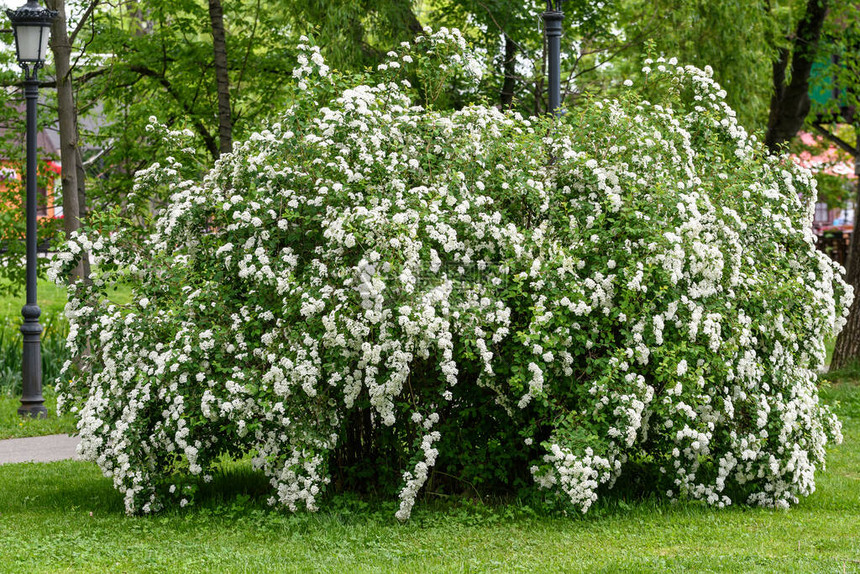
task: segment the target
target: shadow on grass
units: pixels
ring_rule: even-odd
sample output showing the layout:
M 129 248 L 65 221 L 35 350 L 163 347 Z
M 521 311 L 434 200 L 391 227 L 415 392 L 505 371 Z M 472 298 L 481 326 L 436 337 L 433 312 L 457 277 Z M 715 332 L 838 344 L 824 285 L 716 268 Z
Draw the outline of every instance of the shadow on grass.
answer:
M 121 495 L 114 489 L 110 480 L 103 477 L 97 466 L 93 464 L 74 461 L 63 461 L 54 463 L 25 463 L 0 466 L 0 506 L 5 514 L 40 512 L 62 510 L 77 507 L 104 513 L 122 513 L 124 509 Z
M 612 524 L 629 521 L 651 523 L 662 520 L 724 522 L 755 520 L 782 515 L 782 511 L 765 510 L 738 505 L 720 511 L 696 502 L 671 503 L 667 501 L 660 487 L 646 479 L 654 473 L 629 469 L 611 492 L 605 492 L 586 515 L 553 502 L 551 494 L 540 490 L 529 498 L 471 497 L 459 496 L 443 497 L 425 493 L 415 507 L 408 528 L 434 528 L 453 524 L 463 527 L 511 524 L 579 524 L 584 527 L 602 529 Z M 396 497 L 376 498 L 347 494 L 327 495 L 319 500 L 321 511 L 315 514 L 304 512 L 293 514 L 279 506 L 271 507 L 267 501 L 274 493 L 268 479 L 260 472 L 252 470 L 249 459 L 234 460 L 224 459 L 218 466 L 209 484 L 198 478 L 190 479 L 197 488 L 194 504 L 185 508 L 171 507 L 161 513 L 140 519 L 145 522 L 162 520 L 236 522 L 266 525 L 280 525 L 291 530 L 322 527 L 365 526 L 395 526 L 398 501 Z M 16 515 L 37 515 L 80 510 L 125 521 L 123 497 L 93 463 L 66 461 L 52 464 L 23 464 L 0 466 L 0 519 Z M 845 444 L 830 449 L 827 472 L 817 474 L 818 491 L 788 511 L 796 519 L 809 519 L 817 513 L 860 513 L 860 476 L 857 464 L 860 441 L 860 387 L 853 377 L 831 372 L 821 390 L 822 398 L 832 405 L 845 425 Z

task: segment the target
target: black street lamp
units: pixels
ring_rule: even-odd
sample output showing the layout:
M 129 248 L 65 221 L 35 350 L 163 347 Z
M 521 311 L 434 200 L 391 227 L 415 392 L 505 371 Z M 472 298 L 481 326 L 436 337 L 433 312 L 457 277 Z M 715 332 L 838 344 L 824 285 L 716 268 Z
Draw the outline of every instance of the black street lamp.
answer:
M 27 125 L 26 148 L 27 158 L 26 181 L 26 250 L 27 254 L 26 303 L 22 310 L 24 319 L 21 329 L 23 336 L 22 393 L 21 405 L 17 411 L 19 415 L 37 418 L 47 416 L 42 390 L 40 335 L 42 330 L 39 320 L 41 312 L 37 304 L 37 147 L 36 143 L 37 125 L 38 70 L 44 65 L 51 25 L 58 12 L 40 7 L 35 0 L 30 0 L 17 10 L 6 10 L 14 31 L 18 61 L 24 72 L 24 91 L 26 102 Z
M 548 111 L 557 117 L 561 112 L 560 107 L 561 103 L 560 80 L 560 40 L 562 33 L 562 23 L 564 15 L 562 11 L 563 0 L 547 0 L 547 9 L 542 15 L 545 30 L 548 60 Z

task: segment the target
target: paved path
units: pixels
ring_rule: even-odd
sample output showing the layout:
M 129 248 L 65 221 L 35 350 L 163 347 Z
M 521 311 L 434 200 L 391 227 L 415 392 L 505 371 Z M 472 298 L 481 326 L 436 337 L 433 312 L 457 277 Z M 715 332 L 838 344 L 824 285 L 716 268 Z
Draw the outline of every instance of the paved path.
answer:
M 79 459 L 76 453 L 76 449 L 79 439 L 65 434 L 57 434 L 48 436 L 0 440 L 0 465 L 5 464 L 27 462 L 49 462 L 72 459 Z

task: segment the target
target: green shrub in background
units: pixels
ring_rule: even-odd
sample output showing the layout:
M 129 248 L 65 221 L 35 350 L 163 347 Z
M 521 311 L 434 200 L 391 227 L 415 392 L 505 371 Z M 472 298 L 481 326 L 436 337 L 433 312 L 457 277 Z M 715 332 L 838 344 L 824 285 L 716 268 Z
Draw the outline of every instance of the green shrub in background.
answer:
M 5 317 L 0 317 L 0 393 L 7 395 L 17 396 L 21 394 L 22 372 L 22 348 L 23 342 L 20 330 L 21 323 L 16 323 Z M 57 381 L 64 364 L 71 356 L 66 346 L 66 339 L 68 332 L 68 324 L 64 317 L 56 315 L 47 315 L 40 320 L 43 327 L 41 349 L 43 381 L 45 386 L 53 386 Z
M 70 286 L 70 350 L 77 359 L 57 387 L 63 407 L 77 414 L 84 457 L 97 462 L 125 497 L 127 512 L 154 512 L 169 502 L 187 505 L 195 489 L 187 475 L 208 476 L 218 456 L 250 454 L 272 484 L 271 504 L 315 509 L 326 488 L 400 493 L 399 519 L 407 519 L 422 487 L 496 490 L 543 487 L 583 512 L 626 471 L 651 468 L 669 497 L 697 498 L 722 507 L 734 500 L 783 507 L 812 492 L 827 440 L 840 440 L 840 423 L 817 399 L 817 372 L 825 359 L 824 340 L 840 329 L 852 297 L 831 261 L 815 249 L 809 228 L 815 192 L 811 175 L 766 151 L 737 124 L 710 72 L 659 60 L 620 100 L 589 101 L 558 120 L 527 119 L 484 106 L 440 113 L 428 105 L 441 85 L 474 69 L 460 34 L 443 30 L 404 47 L 374 73 L 357 81 L 328 70 L 315 47 L 301 46 L 292 109 L 220 159 L 202 181 L 183 178 L 183 151 L 137 174 L 136 194 L 170 193 L 171 202 L 146 240 L 138 243 L 110 216 L 71 240 L 53 272 L 61 277 L 85 249 L 102 263 L 94 282 Z M 122 307 L 105 300 L 104 291 L 120 281 L 134 285 L 134 303 Z M 179 142 L 183 134 L 152 124 Z

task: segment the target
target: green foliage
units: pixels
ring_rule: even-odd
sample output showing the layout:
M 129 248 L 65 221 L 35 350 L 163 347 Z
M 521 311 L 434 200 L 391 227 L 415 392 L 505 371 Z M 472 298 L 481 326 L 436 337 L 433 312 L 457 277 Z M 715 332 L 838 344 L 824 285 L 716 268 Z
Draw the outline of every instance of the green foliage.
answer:
M 53 387 L 57 382 L 64 364 L 71 356 L 67 350 L 65 340 L 68 333 L 68 325 L 63 317 L 55 315 L 43 315 L 40 321 L 43 327 L 41 349 L 43 381 L 44 387 Z M 22 339 L 19 329 L 21 322 L 12 322 L 0 316 L 0 394 L 10 396 L 20 396 L 21 390 Z
M 776 3 L 733 1 L 710 2 L 701 0 L 669 1 L 635 1 L 619 2 L 621 8 L 618 18 L 627 39 L 646 38 L 651 49 L 659 55 L 673 55 L 680 61 L 701 67 L 710 66 L 714 71 L 714 79 L 727 91 L 726 102 L 737 112 L 740 124 L 752 131 L 766 126 L 772 88 L 772 62 L 777 56 L 777 49 L 785 45 L 784 35 L 791 30 L 802 11 L 801 2 Z M 633 47 L 634 52 L 619 62 L 619 70 L 625 75 L 638 76 L 639 63 L 644 56 L 642 48 Z
M 811 87 L 820 93 L 819 97 L 813 99 L 813 115 L 827 123 L 857 123 L 860 119 L 857 111 L 860 107 L 860 20 L 857 16 L 857 4 L 849 0 L 841 0 L 832 3 L 821 45 L 818 51 L 818 72 L 814 79 L 818 82 Z
M 399 46 L 401 42 L 410 41 L 422 33 L 422 27 L 413 11 L 413 3 L 394 0 L 339 0 L 325 1 L 314 0 L 306 2 L 285 3 L 283 7 L 291 16 L 291 26 L 294 32 L 293 40 L 301 33 L 317 39 L 326 58 L 338 69 L 359 71 L 368 67 L 374 67 L 383 60 L 386 52 Z
M 562 89 L 569 94 L 568 107 L 575 107 L 583 94 L 614 95 L 624 80 L 640 78 L 641 61 L 646 57 L 674 56 L 683 62 L 714 69 L 714 78 L 728 91 L 727 101 L 737 113 L 741 124 L 751 131 L 761 129 L 766 125 L 772 87 L 772 63 L 778 56 L 778 50 L 788 46 L 788 40 L 804 10 L 805 3 L 798 0 L 776 3 L 734 1 L 708 2 L 700 0 L 664 1 L 620 0 L 609 2 L 567 1 L 563 6 L 565 16 L 562 43 Z M 546 8 L 543 2 L 450 0 L 428 3 L 428 20 L 464 29 L 481 47 L 486 56 L 488 80 L 482 91 L 490 101 L 497 101 L 504 74 L 504 45 L 501 38 L 504 33 L 514 41 L 517 55 L 515 109 L 536 114 L 542 112 L 546 97 L 544 45 L 540 30 L 540 13 Z
M 104 5 L 98 7 L 92 28 L 85 31 L 88 53 L 99 55 L 81 72 L 87 81 L 80 86 L 78 101 L 90 103 L 80 109 L 82 115 L 93 114 L 98 129 L 83 136 L 90 149 L 104 151 L 89 170 L 91 208 L 95 211 L 126 204 L 135 172 L 149 164 L 154 156 L 163 155 L 162 139 L 145 131 L 153 115 L 175 130 L 189 129 L 195 137 L 188 145 L 206 154 L 200 165 L 210 165 L 218 150 L 217 101 L 210 24 L 206 4 L 195 0 L 172 2 L 154 0 L 114 6 Z M 240 138 L 267 117 L 272 106 L 284 106 L 286 94 L 284 85 L 294 64 L 295 55 L 290 52 L 292 23 L 288 14 L 259 2 L 245 0 L 237 2 L 224 2 L 225 20 L 228 24 L 227 45 L 230 68 L 230 91 L 234 137 Z
M 24 176 L 26 169 L 26 159 L 24 142 L 26 130 L 18 104 L 12 97 L 6 100 L 0 98 L 0 124 L 5 128 L 0 139 L 0 296 L 7 295 L 25 283 L 26 266 L 25 262 L 26 250 L 26 193 Z M 56 245 L 60 238 L 62 220 L 46 217 L 37 219 L 37 241 L 39 245 Z M 47 166 L 49 161 L 57 158 L 38 156 L 37 171 L 37 189 L 45 189 L 49 186 L 59 186 L 59 176 Z M 37 261 L 39 277 L 44 277 L 45 262 L 44 259 Z M 38 195 L 39 207 L 45 207 L 46 196 Z M 39 125 L 40 129 L 44 127 L 43 123 L 51 119 L 42 117 Z M 62 200 L 55 194 L 55 201 Z
M 851 180 L 847 177 L 820 172 L 815 174 L 815 178 L 817 182 L 818 196 L 819 200 L 825 202 L 829 208 L 843 208 L 848 200 L 853 199 L 854 195 L 850 187 Z

